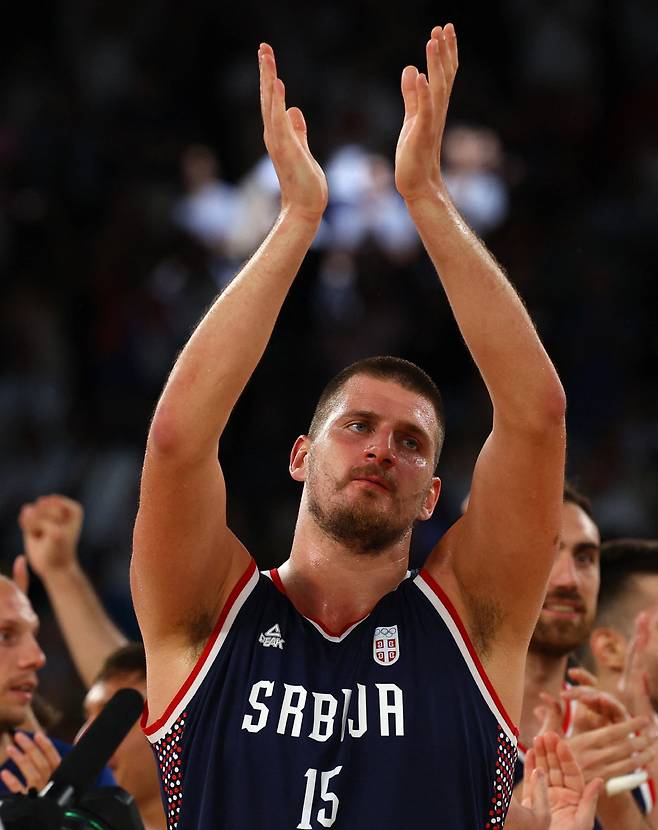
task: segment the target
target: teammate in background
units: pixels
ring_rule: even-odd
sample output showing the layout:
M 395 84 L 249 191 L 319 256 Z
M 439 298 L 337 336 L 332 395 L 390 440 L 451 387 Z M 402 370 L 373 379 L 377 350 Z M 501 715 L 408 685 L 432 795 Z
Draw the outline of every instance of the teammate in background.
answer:
M 140 725 L 136 723 L 114 753 L 108 765 L 114 776 L 118 785 L 128 791 L 133 797 L 146 830 L 165 830 L 166 823 L 161 801 L 159 778 L 150 747 L 141 730 Z M 146 662 L 143 645 L 136 643 L 131 643 L 119 649 L 108 657 L 85 697 L 84 710 L 86 721 L 82 728 L 82 733 L 100 713 L 116 692 L 123 687 L 136 688 L 145 698 L 146 694 Z
M 83 506 L 76 501 L 58 494 L 51 494 L 23 506 L 19 518 L 27 560 L 44 584 L 69 651 L 88 691 L 84 701 L 85 729 L 119 688 L 133 687 L 146 697 L 146 668 L 144 650 L 141 644 L 130 643 L 111 621 L 78 561 L 77 550 L 83 519 Z M 146 830 L 164 830 L 166 826 L 161 800 L 158 774 L 150 748 L 136 723 L 115 753 L 109 765 L 117 783 L 133 796 Z M 26 590 L 29 578 L 20 557 L 14 570 Z
M 226 491 L 217 457 L 218 443 L 231 412 L 266 347 L 282 303 L 319 226 L 328 199 L 325 175 L 309 151 L 303 114 L 287 105 L 271 47 L 259 48 L 265 142 L 281 186 L 281 213 L 268 238 L 202 320 L 178 359 L 156 409 L 148 438 L 131 570 L 132 593 L 147 652 L 148 722 L 145 728 L 160 760 L 170 829 L 214 828 L 425 827 L 440 825 L 446 830 L 502 826 L 511 792 L 526 650 L 543 599 L 559 533 L 565 450 L 565 393 L 522 303 L 496 262 L 465 224 L 448 197 L 439 166 L 442 135 L 458 58 L 454 27 L 435 27 L 426 48 L 428 76 L 409 66 L 401 75 L 405 117 L 396 152 L 395 181 L 438 274 L 466 343 L 488 388 L 494 408 L 493 429 L 477 461 L 468 510 L 436 546 L 419 576 L 405 579 L 413 523 L 430 517 L 439 496 L 440 481 L 434 474 L 444 432 L 439 392 L 422 370 L 396 358 L 376 358 L 352 366 L 331 381 L 320 399 L 308 435 L 299 436 L 292 449 L 289 472 L 304 487 L 290 557 L 280 569 L 259 576 L 252 558 L 226 525 Z M 254 469 L 254 499 L 259 497 L 258 468 Z
M 588 783 L 597 777 L 605 780 L 632 773 L 639 767 L 649 763 L 654 756 L 655 735 L 648 718 L 642 715 L 629 721 L 621 704 L 580 687 L 565 689 L 567 678 L 571 675 L 576 679 L 583 675 L 578 669 L 568 670 L 570 655 L 587 641 L 595 619 L 599 586 L 600 535 L 593 518 L 589 501 L 571 486 L 566 484 L 557 559 L 551 572 L 547 592 L 528 651 L 526 670 L 526 682 L 520 733 L 517 781 L 521 780 L 526 749 L 543 727 L 560 730 L 569 740 L 569 745 Z M 611 797 L 603 796 L 599 801 L 597 817 L 604 830 L 643 828 L 647 825 L 629 792 Z M 642 804 L 644 811 L 651 811 L 653 804 Z
M 19 524 L 22 532 L 25 555 L 32 570 L 40 577 L 76 668 L 86 688 L 93 683 L 105 659 L 117 649 L 127 644 L 127 639 L 115 626 L 102 606 L 94 589 L 79 564 L 77 550 L 84 514 L 82 504 L 62 495 L 54 494 L 38 498 L 34 503 L 24 504 L 19 515 Z
M 51 740 L 41 730 L 31 734 L 18 729 L 31 719 L 31 702 L 38 685 L 38 672 L 47 660 L 36 639 L 39 621 L 26 595 L 8 578 L 0 575 L 0 797 L 12 793 L 25 792 L 32 787 L 39 789 L 45 785 L 60 762 L 62 756 Z
M 658 708 L 658 540 L 621 539 L 603 543 L 601 550 L 601 586 L 596 618 L 589 642 L 598 689 L 621 698 L 631 715 L 648 717 L 652 722 L 656 723 Z M 658 809 L 654 782 L 658 780 L 658 761 L 656 757 L 648 767 L 651 780 L 633 793 L 642 806 L 652 807 L 649 817 L 654 828 L 658 826 Z
M 631 711 L 643 704 L 634 700 L 638 690 L 648 704 L 642 714 L 658 710 L 658 540 L 621 539 L 603 543 L 601 550 L 601 586 L 595 623 L 589 642 L 599 689 L 611 694 L 624 696 L 624 702 Z M 629 688 L 632 673 L 633 682 L 638 676 L 643 678 L 637 690 Z

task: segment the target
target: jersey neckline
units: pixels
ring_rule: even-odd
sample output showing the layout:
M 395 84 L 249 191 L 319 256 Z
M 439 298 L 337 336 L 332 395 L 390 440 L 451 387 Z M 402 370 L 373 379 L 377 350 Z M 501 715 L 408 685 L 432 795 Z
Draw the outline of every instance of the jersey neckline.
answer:
M 332 642 L 342 642 L 358 625 L 366 620 L 372 613 L 372 611 L 361 618 L 348 624 L 339 632 L 334 632 L 328 629 L 321 621 L 305 615 L 298 611 L 294 604 L 288 595 L 277 568 L 273 568 L 263 573 L 269 577 L 277 589 L 290 603 L 298 614 L 314 626 L 324 638 Z M 404 579 L 409 578 L 411 572 L 407 571 Z M 381 602 L 382 597 L 375 605 L 372 610 Z

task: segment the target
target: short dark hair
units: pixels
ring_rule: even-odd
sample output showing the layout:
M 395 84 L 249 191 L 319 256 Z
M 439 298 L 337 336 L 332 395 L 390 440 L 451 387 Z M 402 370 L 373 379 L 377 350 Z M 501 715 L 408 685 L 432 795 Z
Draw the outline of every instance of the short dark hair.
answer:
M 312 439 L 317 435 L 329 412 L 338 394 L 348 380 L 357 375 L 364 375 L 378 379 L 389 380 L 397 383 L 404 388 L 417 393 L 427 399 L 433 406 L 437 420 L 437 445 L 435 455 L 435 465 L 438 461 L 445 434 L 445 419 L 442 399 L 439 389 L 427 373 L 415 364 L 405 359 L 391 356 L 375 356 L 358 361 L 343 369 L 330 380 L 324 388 L 316 405 L 309 429 L 309 435 Z
M 637 587 L 634 583 L 634 577 L 649 574 L 658 573 L 658 540 L 625 538 L 604 542 L 601 547 L 601 579 L 598 603 L 597 624 L 617 628 L 627 635 L 631 635 L 634 614 L 626 609 L 625 600 L 636 593 Z
M 110 680 L 129 675 L 139 675 L 140 679 L 146 678 L 146 659 L 144 645 L 138 642 L 132 642 L 112 652 L 106 659 L 94 682 L 96 683 Z
M 579 507 L 594 521 L 592 506 L 590 500 L 581 492 L 577 488 L 571 481 L 565 479 L 563 495 L 563 501 L 566 503 L 572 503 Z

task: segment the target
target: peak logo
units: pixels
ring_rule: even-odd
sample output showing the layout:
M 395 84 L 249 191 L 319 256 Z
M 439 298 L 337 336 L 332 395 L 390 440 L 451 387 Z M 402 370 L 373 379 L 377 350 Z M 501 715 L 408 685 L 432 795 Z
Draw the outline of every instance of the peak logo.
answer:
M 265 632 L 260 634 L 259 641 L 264 647 L 270 647 L 282 649 L 285 641 L 283 637 L 282 639 L 280 628 L 278 624 L 274 624 Z

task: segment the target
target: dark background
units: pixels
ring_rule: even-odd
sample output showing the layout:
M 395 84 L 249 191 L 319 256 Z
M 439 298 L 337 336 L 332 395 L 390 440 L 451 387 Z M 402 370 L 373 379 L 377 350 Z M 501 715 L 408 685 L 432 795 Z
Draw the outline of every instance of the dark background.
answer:
M 80 499 L 87 508 L 80 557 L 113 617 L 130 636 L 137 636 L 128 590 L 127 573 L 141 462 L 150 415 L 171 364 L 202 312 L 249 252 L 219 243 L 209 248 L 175 220 L 183 196 L 180 155 L 194 142 L 214 151 L 224 183 L 239 189 L 264 153 L 258 103 L 256 47 L 263 39 L 273 44 L 289 99 L 306 112 L 312 149 L 324 165 L 346 144 L 392 160 L 402 112 L 398 78 L 405 63 L 421 64 L 431 25 L 453 20 L 460 39 L 460 66 L 448 122 L 491 130 L 503 151 L 492 169 L 509 202 L 503 218 L 480 232 L 524 298 L 565 385 L 568 398 L 569 473 L 592 499 L 604 536 L 658 536 L 657 240 L 658 176 L 658 6 L 650 0 L 541 2 L 510 0 L 479 6 L 428 3 L 255 3 L 65 0 L 13 6 L 13 24 L 0 33 L 0 270 L 2 289 L 0 368 L 0 532 L 5 570 L 22 547 L 15 520 L 22 503 L 55 491 Z M 490 427 L 490 405 L 423 251 L 415 243 L 394 251 L 367 233 L 341 260 L 345 245 L 331 233 L 310 252 L 278 323 L 271 345 L 234 414 L 222 444 L 232 526 L 265 568 L 286 559 L 300 491 L 286 474 L 289 448 L 309 422 L 315 398 L 329 377 L 349 361 L 374 353 L 395 353 L 420 363 L 441 386 L 447 407 L 447 441 L 439 471 L 445 486 L 435 518 L 418 529 L 413 552 L 416 564 L 459 512 L 477 453 Z M 79 721 L 80 689 L 36 578 L 31 596 L 43 623 L 42 643 L 50 660 L 42 674 L 42 691 L 66 713 L 59 731 L 68 738 Z M 329 231 L 341 208 L 334 201 L 328 211 Z M 239 219 L 249 229 L 250 212 Z

